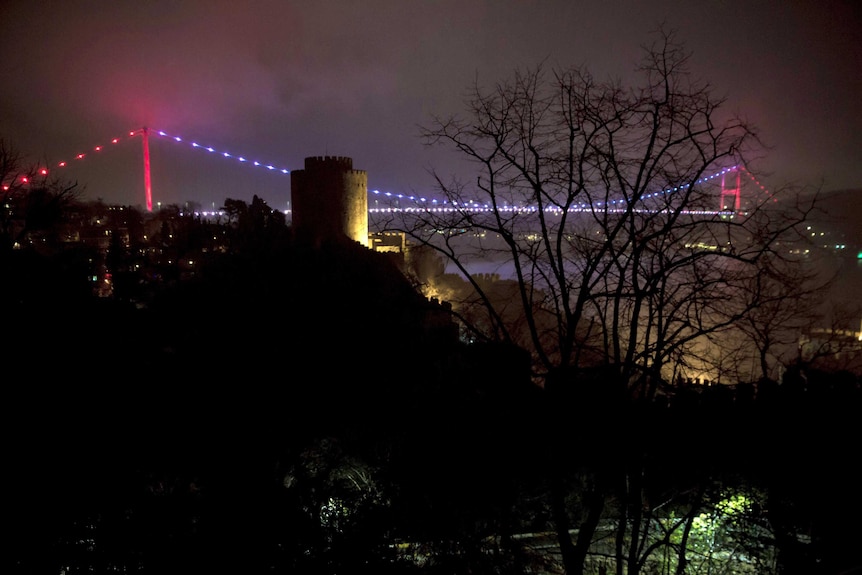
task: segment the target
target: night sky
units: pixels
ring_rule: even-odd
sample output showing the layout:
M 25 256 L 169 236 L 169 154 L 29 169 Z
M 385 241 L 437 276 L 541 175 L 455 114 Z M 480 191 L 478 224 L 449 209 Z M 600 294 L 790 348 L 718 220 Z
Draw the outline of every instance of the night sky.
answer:
M 711 84 L 716 95 L 728 97 L 727 110 L 738 110 L 760 128 L 764 142 L 774 148 L 766 160 L 753 167 L 771 188 L 793 183 L 822 186 L 827 190 L 862 189 L 862 3 L 854 1 L 556 1 L 283 1 L 63 1 L 4 0 L 0 5 L 0 136 L 19 150 L 50 165 L 89 153 L 63 172 L 86 186 L 85 195 L 112 203 L 144 205 L 141 139 L 128 137 L 129 130 L 144 126 L 279 168 L 301 169 L 306 156 L 335 155 L 352 156 L 355 168 L 368 171 L 369 188 L 403 194 L 428 193 L 431 167 L 446 175 L 465 169 L 452 152 L 423 147 L 417 126 L 430 124 L 431 116 L 461 112 L 464 94 L 476 79 L 486 87 L 511 76 L 515 69 L 540 64 L 562 67 L 586 65 L 596 78 L 628 77 L 659 24 L 675 30 L 692 55 L 691 71 Z M 153 194 L 155 202 L 220 206 L 227 197 L 250 200 L 254 193 L 281 210 L 289 203 L 289 176 L 208 153 L 165 138 L 151 137 Z M 92 153 L 95 145 L 109 146 L 104 152 Z

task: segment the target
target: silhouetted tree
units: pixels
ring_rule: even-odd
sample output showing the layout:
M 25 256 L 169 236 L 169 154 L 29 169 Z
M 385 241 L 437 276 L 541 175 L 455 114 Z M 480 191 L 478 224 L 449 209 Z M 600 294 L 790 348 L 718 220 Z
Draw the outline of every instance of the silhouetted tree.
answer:
M 638 68 L 642 82 L 632 88 L 613 81 L 599 82 L 584 68 L 546 70 L 544 65 L 517 72 L 512 79 L 488 90 L 476 83 L 464 117 L 436 118 L 424 132 L 427 143 L 447 145 L 462 153 L 478 170 L 471 183 L 434 174 L 444 202 L 418 204 L 414 209 L 374 222 L 379 229 L 405 232 L 414 242 L 433 248 L 470 283 L 472 303 L 484 304 L 485 314 L 465 313 L 458 300 L 452 307 L 478 337 L 517 343 L 531 352 L 536 383 L 544 386 L 550 401 L 562 403 L 552 428 L 559 437 L 559 457 L 567 457 L 565 445 L 603 426 L 625 429 L 624 400 L 651 401 L 676 369 L 703 370 L 703 349 L 750 315 L 760 302 L 742 296 L 762 269 L 759 263 L 781 242 L 792 242 L 811 205 L 793 203 L 772 205 L 753 197 L 744 214 L 717 210 L 717 197 L 705 184 L 717 173 L 734 173 L 756 157 L 760 147 L 755 128 L 743 119 L 725 113 L 724 102 L 688 73 L 688 55 L 671 34 L 661 30 Z M 597 498 L 618 497 L 619 572 L 638 573 L 652 547 L 642 545 L 650 513 L 647 442 L 623 438 L 618 474 L 595 483 Z M 583 573 L 587 545 L 570 545 L 564 491 L 554 497 L 556 526 L 567 573 Z M 474 260 L 502 261 L 513 269 L 514 289 L 504 298 L 470 268 Z M 601 365 L 601 395 L 586 397 L 563 390 L 589 385 L 583 374 Z M 587 537 L 597 524 L 587 511 L 579 537 Z
M 720 382 L 755 381 L 780 381 L 782 372 L 798 360 L 798 351 L 802 335 L 821 323 L 823 306 L 831 278 L 825 278 L 807 264 L 806 259 L 795 256 L 788 251 L 776 251 L 758 260 L 760 272 L 748 279 L 748 289 L 737 293 L 737 297 L 748 298 L 751 311 L 739 320 L 712 349 L 718 349 L 722 359 L 712 358 Z
M 76 201 L 81 192 L 77 184 L 60 179 L 49 173 L 46 168 L 40 168 L 38 163 L 27 159 L 25 155 L 5 140 L 0 139 L 0 243 L 0 248 L 5 252 L 16 247 L 24 248 L 44 243 L 47 239 L 54 240 L 49 247 L 56 250 L 56 237 L 44 237 L 38 238 L 42 242 L 34 242 L 34 235 L 41 232 L 47 234 L 59 232 L 59 224 L 66 208 Z

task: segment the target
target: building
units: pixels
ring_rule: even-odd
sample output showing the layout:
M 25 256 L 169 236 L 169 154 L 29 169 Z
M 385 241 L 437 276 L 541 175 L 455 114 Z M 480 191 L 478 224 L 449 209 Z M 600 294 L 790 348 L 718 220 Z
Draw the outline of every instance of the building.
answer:
M 298 240 L 318 245 L 323 241 L 341 237 L 346 237 L 368 248 L 368 208 L 367 173 L 363 170 L 353 170 L 352 158 L 339 156 L 305 157 L 304 169 L 291 171 L 292 226 Z

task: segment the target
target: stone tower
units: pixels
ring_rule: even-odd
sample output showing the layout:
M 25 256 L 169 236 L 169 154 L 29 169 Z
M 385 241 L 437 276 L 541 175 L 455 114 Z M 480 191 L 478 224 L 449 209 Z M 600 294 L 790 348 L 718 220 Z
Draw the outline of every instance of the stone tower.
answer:
M 335 240 L 346 237 L 368 247 L 368 206 L 367 175 L 365 170 L 353 170 L 352 158 L 336 156 L 305 157 L 304 169 L 291 171 L 292 226 L 297 239 L 319 245 L 323 240 Z

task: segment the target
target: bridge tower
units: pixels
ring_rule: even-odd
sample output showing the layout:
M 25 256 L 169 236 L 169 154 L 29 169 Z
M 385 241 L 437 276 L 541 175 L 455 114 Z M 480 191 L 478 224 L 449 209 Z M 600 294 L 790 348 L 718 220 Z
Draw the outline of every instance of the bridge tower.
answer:
M 152 192 L 150 166 L 149 139 L 149 132 L 147 127 L 143 127 L 143 128 L 129 132 L 129 136 L 141 135 L 143 144 L 143 158 L 144 180 L 146 207 L 148 212 L 152 212 Z
M 148 127 L 144 127 L 139 131 L 142 135 L 143 145 L 144 172 L 146 207 L 148 212 L 152 212 L 152 194 L 150 168 L 150 160 L 148 131 Z
M 339 156 L 317 156 L 305 158 L 304 169 L 291 171 L 291 192 L 292 226 L 297 238 L 318 245 L 322 241 L 346 237 L 368 247 L 368 220 L 367 171 L 353 169 L 352 158 Z
M 730 211 L 739 212 L 741 208 L 741 199 L 740 168 L 735 170 L 736 176 L 735 183 L 735 187 L 727 188 L 725 179 L 728 174 L 722 174 L 722 186 L 720 200 L 720 211 Z

